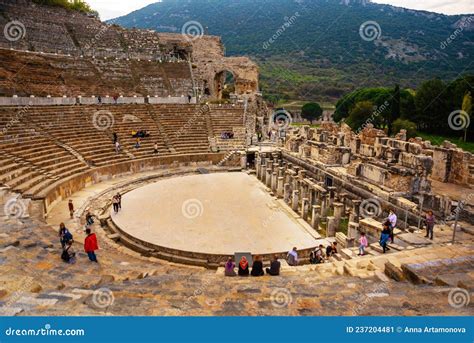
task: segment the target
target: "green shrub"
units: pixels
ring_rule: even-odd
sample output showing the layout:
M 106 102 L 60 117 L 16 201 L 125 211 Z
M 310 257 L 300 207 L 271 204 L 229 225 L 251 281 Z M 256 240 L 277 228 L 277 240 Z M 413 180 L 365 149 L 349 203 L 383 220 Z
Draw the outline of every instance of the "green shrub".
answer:
M 415 123 L 411 121 L 398 118 L 400 119 L 395 120 L 392 125 L 393 127 L 393 132 L 394 134 L 398 133 L 401 129 L 405 129 L 406 130 L 407 138 L 411 138 L 416 137 L 417 133 L 417 127 Z

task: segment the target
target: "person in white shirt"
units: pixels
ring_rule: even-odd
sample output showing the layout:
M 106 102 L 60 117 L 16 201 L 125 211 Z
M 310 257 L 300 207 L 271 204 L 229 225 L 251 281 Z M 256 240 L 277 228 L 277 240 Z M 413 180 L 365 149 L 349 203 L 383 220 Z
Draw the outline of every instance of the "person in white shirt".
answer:
M 391 241 L 393 244 L 394 240 L 394 233 L 393 233 L 397 223 L 397 216 L 391 209 L 389 212 L 389 215 L 387 219 L 390 225 L 390 235 Z
M 295 247 L 290 251 L 288 252 L 287 257 L 287 263 L 291 266 L 296 266 L 298 263 L 298 259 L 297 248 Z

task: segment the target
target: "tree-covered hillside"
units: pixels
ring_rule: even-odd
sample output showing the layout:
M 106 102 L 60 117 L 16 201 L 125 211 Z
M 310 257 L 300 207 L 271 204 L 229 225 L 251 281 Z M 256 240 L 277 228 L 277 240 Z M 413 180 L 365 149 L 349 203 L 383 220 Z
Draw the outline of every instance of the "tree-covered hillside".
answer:
M 127 27 L 150 28 L 158 31 L 181 32 L 184 25 L 191 20 L 199 22 L 205 33 L 222 36 L 228 55 L 249 55 L 259 63 L 261 70 L 261 89 L 268 98 L 279 97 L 325 100 L 339 96 L 361 86 L 383 86 L 399 84 L 404 88 L 415 87 L 423 80 L 435 77 L 447 80 L 454 79 L 462 72 L 474 72 L 474 16 L 449 16 L 370 3 L 364 0 L 164 0 L 112 21 Z

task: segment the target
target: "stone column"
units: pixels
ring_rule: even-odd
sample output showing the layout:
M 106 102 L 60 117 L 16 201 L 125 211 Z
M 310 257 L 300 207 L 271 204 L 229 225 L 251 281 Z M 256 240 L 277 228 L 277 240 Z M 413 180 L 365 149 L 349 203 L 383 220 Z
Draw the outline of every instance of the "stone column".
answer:
M 255 165 L 256 175 L 257 179 L 260 179 L 260 172 L 261 158 L 259 153 L 257 151 L 255 154 Z
M 240 164 L 242 169 L 246 169 L 247 167 L 247 155 L 245 151 L 244 151 L 240 153 L 241 155 L 240 160 Z
M 285 183 L 284 186 L 284 200 L 286 204 L 288 204 L 290 203 L 291 195 L 291 187 L 289 183 Z
M 303 198 L 302 201 L 301 210 L 302 218 L 306 221 L 307 221 L 309 213 L 309 199 L 307 198 Z
M 299 196 L 299 192 L 298 190 L 294 190 L 292 196 L 292 209 L 296 212 L 298 212 Z
M 316 230 L 320 229 L 319 228 L 320 217 L 321 207 L 317 205 L 313 205 L 312 207 L 312 211 L 311 226 Z
M 272 171 L 272 169 L 271 168 L 267 168 L 266 171 L 266 176 L 265 183 L 268 188 L 271 188 Z
M 334 217 L 330 216 L 331 217 L 327 217 L 327 221 L 326 234 L 327 237 L 335 237 L 336 232 L 335 219 Z
M 348 229 L 348 233 L 347 237 L 350 239 L 357 239 L 359 235 L 359 224 L 353 222 L 349 222 Z
M 260 181 L 263 183 L 265 183 L 266 175 L 266 161 L 264 160 L 260 167 Z
M 360 205 L 362 201 L 360 200 L 353 200 L 352 203 L 353 206 L 352 211 L 353 220 L 351 220 L 355 223 L 359 223 L 360 219 Z
M 279 198 L 283 198 L 284 194 L 284 178 L 280 176 L 277 180 L 277 197 Z
M 341 218 L 343 214 L 343 204 L 339 203 L 334 203 L 333 206 L 334 206 L 334 210 L 335 224 L 336 230 L 340 230 Z
M 326 218 L 326 214 L 327 210 L 326 209 L 327 205 L 326 200 L 326 194 L 322 193 L 324 194 L 321 194 L 320 202 L 321 214 L 321 218 L 325 219 Z
M 343 213 L 343 217 L 347 216 L 346 215 L 346 206 L 345 202 L 346 202 L 347 193 L 342 192 L 342 193 L 339 194 L 340 201 L 343 206 L 342 213 Z
M 329 207 L 333 207 L 332 206 L 334 202 L 335 194 L 336 187 L 330 186 L 332 187 L 328 187 L 329 193 Z
M 277 188 L 277 181 L 278 177 L 277 175 L 277 171 L 273 171 L 271 184 L 271 188 L 273 192 L 276 192 Z

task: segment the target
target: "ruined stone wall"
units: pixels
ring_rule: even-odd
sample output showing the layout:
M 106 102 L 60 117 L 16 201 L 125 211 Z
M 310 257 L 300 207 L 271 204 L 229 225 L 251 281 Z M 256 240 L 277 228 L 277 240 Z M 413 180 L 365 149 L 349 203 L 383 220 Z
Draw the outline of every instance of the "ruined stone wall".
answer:
M 204 36 L 193 41 L 193 73 L 200 89 L 202 93 L 209 92 L 211 98 L 218 97 L 219 90 L 217 84 L 223 80 L 218 80 L 220 73 L 227 71 L 233 74 L 235 83 L 235 93 L 238 95 L 250 94 L 258 91 L 258 66 L 247 57 L 224 57 L 224 47 L 220 38 L 215 36 Z

